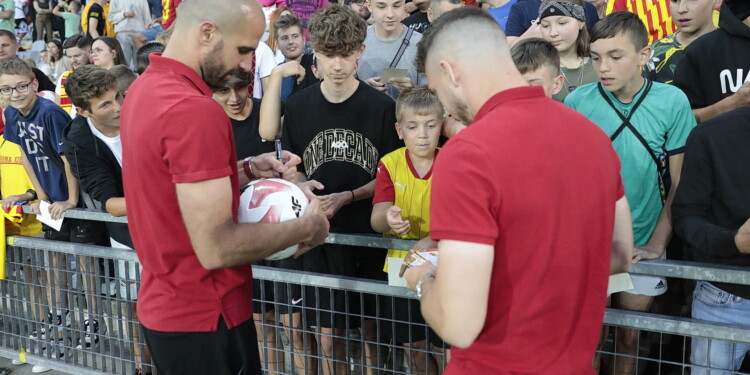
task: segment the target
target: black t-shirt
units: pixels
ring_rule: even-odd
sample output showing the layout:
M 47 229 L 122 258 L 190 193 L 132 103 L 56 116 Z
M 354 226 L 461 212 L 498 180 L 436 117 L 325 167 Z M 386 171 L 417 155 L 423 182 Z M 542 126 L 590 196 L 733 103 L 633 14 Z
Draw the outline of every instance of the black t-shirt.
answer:
M 293 95 L 286 104 L 282 140 L 284 148 L 300 156 L 303 161 L 298 167 L 298 171 L 305 173 L 309 181 L 313 179 L 325 185 L 325 190 L 314 192 L 318 195 L 349 191 L 360 187 L 375 179 L 378 163 L 381 157 L 403 145 L 395 130 L 395 102 L 386 95 L 359 81 L 359 86 L 351 97 L 340 103 L 329 103 L 321 93 L 320 84 L 316 84 Z M 331 220 L 331 232 L 373 233 L 370 223 L 372 199 L 366 199 L 344 206 Z
M 423 33 L 428 30 L 431 25 L 428 19 L 426 12 L 417 11 L 402 21 L 403 24 L 408 27 L 419 33 Z
M 56 86 L 43 72 L 36 68 L 31 68 L 39 84 L 38 91 L 50 91 L 54 92 L 56 87 Z
M 87 31 L 88 35 L 93 37 L 90 32 L 91 28 L 90 23 L 90 18 L 94 18 L 98 20 L 96 29 L 99 35 L 102 36 L 105 34 L 106 21 L 105 21 L 103 8 L 99 4 L 95 3 L 89 9 L 89 13 L 85 16 L 89 23 L 89 27 Z
M 252 98 L 253 107 L 248 117 L 244 120 L 236 120 L 230 118 L 235 141 L 236 156 L 239 161 L 249 156 L 253 156 L 274 151 L 274 142 L 264 141 L 259 134 L 259 119 L 261 100 Z

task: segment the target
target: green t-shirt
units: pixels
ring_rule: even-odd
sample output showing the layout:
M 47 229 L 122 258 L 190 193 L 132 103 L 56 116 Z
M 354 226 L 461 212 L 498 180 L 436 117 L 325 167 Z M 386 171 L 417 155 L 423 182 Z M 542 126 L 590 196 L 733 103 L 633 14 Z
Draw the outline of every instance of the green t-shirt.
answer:
M 81 16 L 70 12 L 63 12 L 62 15 L 65 21 L 65 36 L 70 37 L 76 34 L 80 33 Z
M 621 160 L 621 174 L 632 216 L 635 246 L 642 246 L 648 242 L 657 223 L 662 207 L 657 174 L 657 165 L 645 148 L 632 131 L 625 128 L 612 143 Z M 669 156 L 684 152 L 685 143 L 689 134 L 696 124 L 688 99 L 681 90 L 673 86 L 654 82 L 650 91 L 631 118 L 631 123 L 644 138 L 655 155 L 661 155 L 665 150 Z M 610 138 L 623 122 L 614 110 L 601 95 L 598 89 L 599 83 L 581 86 L 566 98 L 565 104 L 583 114 L 600 127 Z M 604 90 L 618 111 L 627 117 L 631 110 L 642 94 L 646 85 L 644 85 L 631 103 L 623 104 L 608 91 Z
M 15 4 L 13 0 L 2 0 L 0 3 L 0 13 L 9 10 L 13 10 L 13 13 L 10 18 L 6 19 L 0 19 L 0 29 L 9 31 L 15 34 L 15 21 L 14 17 L 15 11 Z

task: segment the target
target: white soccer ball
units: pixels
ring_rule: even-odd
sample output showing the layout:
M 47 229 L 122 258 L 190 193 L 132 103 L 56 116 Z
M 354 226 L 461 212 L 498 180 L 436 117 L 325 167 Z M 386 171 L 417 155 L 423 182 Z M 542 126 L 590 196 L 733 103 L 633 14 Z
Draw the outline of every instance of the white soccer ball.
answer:
M 251 182 L 247 188 L 240 196 L 240 205 L 238 217 L 240 223 L 278 223 L 298 218 L 303 215 L 310 201 L 298 186 L 290 182 L 280 179 L 263 179 Z M 298 246 L 293 245 L 266 258 L 268 260 L 278 260 L 288 258 L 296 253 Z

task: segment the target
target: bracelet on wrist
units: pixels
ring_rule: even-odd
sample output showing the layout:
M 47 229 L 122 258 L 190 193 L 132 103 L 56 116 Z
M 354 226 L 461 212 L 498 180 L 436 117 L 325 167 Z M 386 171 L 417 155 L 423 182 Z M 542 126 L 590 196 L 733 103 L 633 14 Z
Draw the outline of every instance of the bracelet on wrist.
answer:
M 30 201 L 33 201 L 38 199 L 38 197 L 36 193 L 33 189 L 30 189 L 26 191 L 27 194 L 31 194 L 32 198 L 28 200 Z
M 250 163 L 253 157 L 254 156 L 251 156 L 244 159 L 243 160 L 243 169 L 246 176 L 250 179 L 254 179 L 254 175 L 253 173 L 252 166 Z
M 426 279 L 431 278 L 435 278 L 435 274 L 430 272 L 431 273 L 427 273 L 421 277 L 416 286 L 416 292 L 417 298 L 421 301 L 422 296 L 423 294 L 423 290 L 422 288 L 424 283 Z
M 353 191 L 354 190 L 350 190 L 351 196 L 352 194 L 352 199 L 350 203 L 353 203 L 355 200 L 355 195 Z

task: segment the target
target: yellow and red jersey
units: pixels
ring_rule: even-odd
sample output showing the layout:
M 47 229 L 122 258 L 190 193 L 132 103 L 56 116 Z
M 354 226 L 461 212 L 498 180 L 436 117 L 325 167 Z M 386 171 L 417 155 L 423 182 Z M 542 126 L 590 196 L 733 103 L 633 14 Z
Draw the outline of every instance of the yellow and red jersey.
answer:
M 669 0 L 609 0 L 606 13 L 609 14 L 615 11 L 625 10 L 637 14 L 641 20 L 647 27 L 649 34 L 649 44 L 673 34 L 677 30 L 670 13 L 669 4 Z

